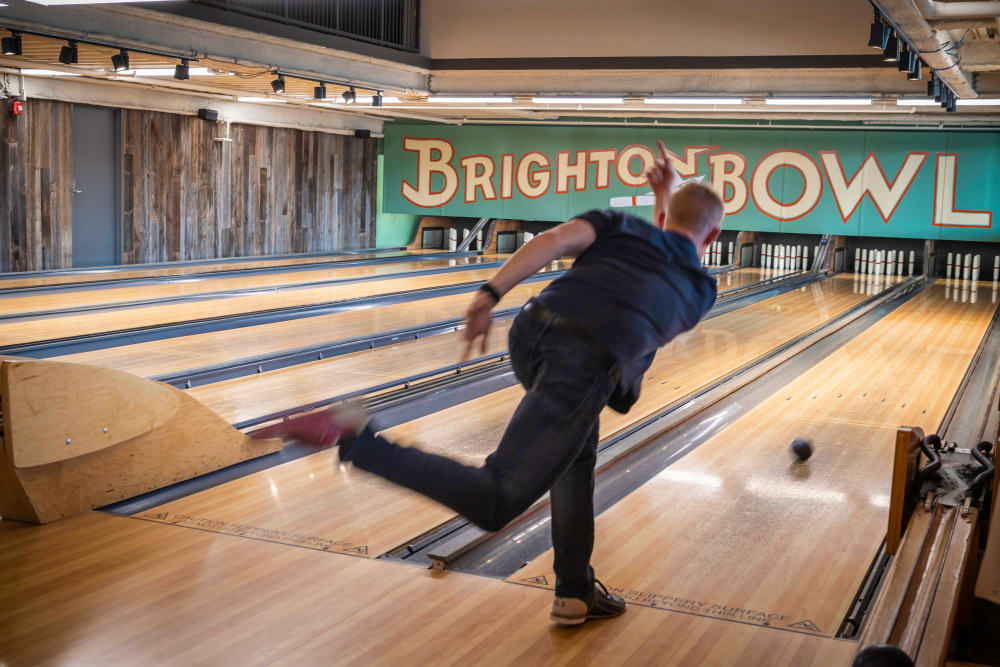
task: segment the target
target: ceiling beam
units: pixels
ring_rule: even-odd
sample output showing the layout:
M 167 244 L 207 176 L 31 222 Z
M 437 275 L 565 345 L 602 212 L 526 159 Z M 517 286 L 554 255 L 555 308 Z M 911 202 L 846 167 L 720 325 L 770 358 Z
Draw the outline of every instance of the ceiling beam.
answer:
M 317 45 L 292 41 L 271 35 L 141 8 L 121 5 L 94 5 L 47 7 L 19 0 L 7 0 L 9 5 L 0 16 L 0 25 L 50 31 L 57 29 L 63 34 L 140 48 L 158 48 L 182 52 L 190 52 L 248 65 L 276 68 L 302 76 L 345 81 L 366 87 L 396 92 L 426 92 L 429 71 L 424 68 Z
M 5 79 L 1 87 L 21 97 L 55 100 L 71 103 L 157 111 L 195 116 L 200 108 L 212 109 L 219 112 L 219 121 L 271 126 L 340 134 L 353 134 L 357 128 L 381 135 L 385 123 L 381 119 L 330 110 L 313 109 L 303 105 L 275 105 L 243 103 L 183 90 L 165 90 L 153 85 L 87 78 L 57 78 L 21 76 L 14 71 L 0 73 Z
M 962 69 L 971 72 L 981 72 L 1000 71 L 1000 43 L 992 41 L 977 41 L 965 41 L 960 48 L 960 60 Z

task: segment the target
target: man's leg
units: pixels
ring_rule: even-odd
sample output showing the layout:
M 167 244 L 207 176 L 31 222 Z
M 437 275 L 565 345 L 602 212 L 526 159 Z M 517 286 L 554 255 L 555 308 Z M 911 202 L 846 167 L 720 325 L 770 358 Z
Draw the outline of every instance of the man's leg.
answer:
M 594 476 L 598 438 L 599 421 L 595 421 L 578 456 L 567 470 L 555 483 L 550 490 L 552 522 L 551 526 L 554 554 L 554 568 L 556 576 L 555 592 L 557 596 L 583 598 L 590 592 L 593 586 L 593 571 L 589 565 L 594 543 L 594 508 L 593 504 Z
M 341 446 L 355 466 L 423 494 L 453 509 L 486 530 L 498 530 L 525 510 L 554 484 L 578 457 L 588 441 L 591 429 L 610 392 L 610 381 L 607 372 L 569 387 L 561 377 L 554 381 L 546 376 L 563 373 L 564 369 L 556 365 L 542 370 L 516 410 L 496 450 L 481 467 L 467 466 L 447 457 L 397 445 L 367 431 L 354 442 L 344 442 Z
M 615 372 L 587 345 L 574 338 L 549 331 L 547 326 L 520 316 L 515 321 L 510 338 L 510 349 L 513 366 L 526 391 L 503 435 L 496 451 L 479 467 L 464 465 L 447 457 L 396 445 L 367 431 L 355 442 L 341 442 L 341 457 L 354 463 L 357 467 L 419 492 L 453 509 L 484 529 L 497 531 L 525 510 L 548 490 L 578 456 L 617 379 Z

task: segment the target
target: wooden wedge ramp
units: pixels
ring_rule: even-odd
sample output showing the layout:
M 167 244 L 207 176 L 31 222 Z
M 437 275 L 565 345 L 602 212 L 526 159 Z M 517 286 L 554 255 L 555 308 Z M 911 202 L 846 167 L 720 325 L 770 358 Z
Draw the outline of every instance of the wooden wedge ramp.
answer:
M 3 414 L 3 451 L 0 457 L 0 517 L 36 523 L 46 523 L 280 450 L 282 440 L 254 440 L 244 435 L 193 397 L 171 386 L 112 369 L 70 363 L 4 358 L 0 363 L 0 397 Z

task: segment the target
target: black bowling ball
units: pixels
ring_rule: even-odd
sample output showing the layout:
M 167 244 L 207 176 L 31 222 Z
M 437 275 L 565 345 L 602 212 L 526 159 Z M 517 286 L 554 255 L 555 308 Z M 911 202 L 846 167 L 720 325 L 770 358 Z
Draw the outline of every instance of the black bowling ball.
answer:
M 869 646 L 859 652 L 852 663 L 852 667 L 914 667 L 914 663 L 906 653 L 896 646 L 885 644 Z

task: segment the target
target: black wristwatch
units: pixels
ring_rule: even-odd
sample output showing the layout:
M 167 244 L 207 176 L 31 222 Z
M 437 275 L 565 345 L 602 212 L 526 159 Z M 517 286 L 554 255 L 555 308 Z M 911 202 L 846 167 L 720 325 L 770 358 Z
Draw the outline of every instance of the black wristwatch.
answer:
M 501 299 L 501 295 L 497 291 L 497 290 L 488 283 L 483 283 L 479 288 L 479 290 L 484 292 L 491 296 L 494 300 L 495 304 L 498 304 Z

